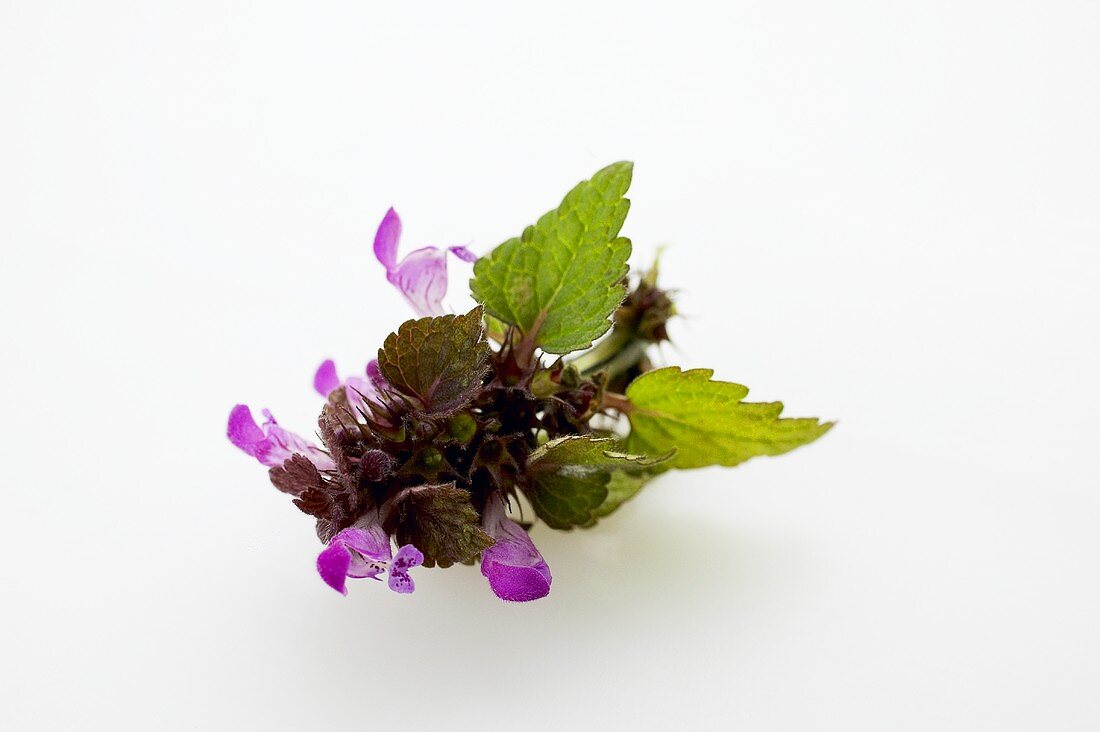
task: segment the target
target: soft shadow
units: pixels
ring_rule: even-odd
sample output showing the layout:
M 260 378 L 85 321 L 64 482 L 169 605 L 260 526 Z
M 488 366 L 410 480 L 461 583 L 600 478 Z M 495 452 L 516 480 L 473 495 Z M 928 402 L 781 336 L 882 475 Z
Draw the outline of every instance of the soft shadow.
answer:
M 670 513 L 667 506 L 628 505 L 620 512 L 593 529 L 567 533 L 543 532 L 536 538 L 545 555 L 554 558 L 556 603 L 565 612 L 592 614 L 593 610 L 622 617 L 624 612 L 658 619 L 667 614 L 726 614 L 732 604 L 746 609 L 783 590 L 785 584 L 799 581 L 811 571 L 813 560 L 799 539 L 780 532 L 768 532 L 729 517 L 700 515 L 694 506 L 683 506 Z
M 258 612 L 278 605 L 299 618 L 312 618 L 311 626 L 328 665 L 344 656 L 349 673 L 365 672 L 355 659 L 366 646 L 374 659 L 430 660 L 448 652 L 478 655 L 497 644 L 514 647 L 536 632 L 541 644 L 561 642 L 567 646 L 581 633 L 598 633 L 612 627 L 617 635 L 651 631 L 690 619 L 703 624 L 714 619 L 772 614 L 815 574 L 813 556 L 798 537 L 766 531 L 723 515 L 699 515 L 693 506 L 670 506 L 668 501 L 631 502 L 596 528 L 561 533 L 537 526 L 532 535 L 555 574 L 552 593 L 535 603 L 503 603 L 491 593 L 477 566 L 416 571 L 417 592 L 412 596 L 396 596 L 378 582 L 352 582 L 350 596 L 344 599 L 318 585 L 294 597 L 279 596 L 287 588 L 271 585 L 263 598 L 255 598 Z

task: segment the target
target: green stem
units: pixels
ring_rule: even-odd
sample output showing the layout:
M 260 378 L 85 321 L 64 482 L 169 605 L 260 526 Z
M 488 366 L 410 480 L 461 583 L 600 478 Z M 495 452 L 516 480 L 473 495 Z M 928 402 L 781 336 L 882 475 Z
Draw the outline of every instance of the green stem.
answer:
M 581 374 L 587 376 L 600 371 L 606 371 L 612 376 L 622 373 L 638 363 L 644 355 L 647 345 L 645 341 L 635 338 L 633 334 L 616 326 L 607 337 L 587 352 L 572 360 L 570 364 L 579 370 Z
M 608 373 L 609 377 L 616 377 L 628 371 L 638 365 L 644 357 L 649 344 L 636 338 L 600 369 Z

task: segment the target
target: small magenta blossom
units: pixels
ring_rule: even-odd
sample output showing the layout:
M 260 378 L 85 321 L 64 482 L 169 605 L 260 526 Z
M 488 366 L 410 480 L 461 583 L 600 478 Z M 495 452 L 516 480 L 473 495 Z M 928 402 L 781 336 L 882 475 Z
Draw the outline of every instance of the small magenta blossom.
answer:
M 505 515 L 503 503 L 500 499 L 491 497 L 487 503 L 483 517 L 483 530 L 495 540 L 494 544 L 482 552 L 481 565 L 482 574 L 487 578 L 494 593 L 503 600 L 521 602 L 539 599 L 549 594 L 552 579 L 549 567 L 524 529 Z
M 344 388 L 348 404 L 355 410 L 365 411 L 367 407 L 366 401 L 377 401 L 378 387 L 382 380 L 376 360 L 369 361 L 365 370 L 366 377 L 358 376 L 350 376 L 343 380 L 339 378 L 335 364 L 333 360 L 329 359 L 321 363 L 314 376 L 313 383 L 314 389 L 323 397 L 328 397 L 335 389 Z
M 229 416 L 227 428 L 227 436 L 231 443 L 267 467 L 280 466 L 294 454 L 301 454 L 307 458 L 320 470 L 331 470 L 335 467 L 330 457 L 320 448 L 294 433 L 280 427 L 268 409 L 261 411 L 266 420 L 262 426 L 258 425 L 246 405 L 238 404 L 232 410 Z
M 403 594 L 413 593 L 415 585 L 409 573 L 410 568 L 421 565 L 424 560 L 423 554 L 410 543 L 400 547 L 396 555 L 392 555 L 390 538 L 372 516 L 337 533 L 317 557 L 317 570 L 324 582 L 342 594 L 347 595 L 346 578 L 366 578 L 379 579 L 378 575 L 388 571 L 388 585 L 391 590 Z
M 469 264 L 478 258 L 464 246 L 452 246 L 444 250 L 430 245 L 410 252 L 401 261 L 397 262 L 397 252 L 403 224 L 396 212 L 391 206 L 378 228 L 374 240 L 374 253 L 379 262 L 385 267 L 388 281 L 398 289 L 411 305 L 419 317 L 424 317 L 443 314 L 442 300 L 447 290 L 447 251 Z

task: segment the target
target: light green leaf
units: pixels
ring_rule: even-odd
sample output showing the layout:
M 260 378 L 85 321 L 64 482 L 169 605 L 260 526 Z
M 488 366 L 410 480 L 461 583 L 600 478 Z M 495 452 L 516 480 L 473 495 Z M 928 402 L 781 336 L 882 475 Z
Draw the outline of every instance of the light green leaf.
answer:
M 622 281 L 631 251 L 631 241 L 618 235 L 630 206 L 624 196 L 631 182 L 632 162 L 619 162 L 607 167 L 570 190 L 558 208 L 542 216 L 534 226 L 527 227 L 521 237 L 510 239 L 476 262 L 471 286 L 473 297 L 484 305 L 489 314 L 519 328 L 531 343 L 549 353 L 563 354 L 588 347 L 611 326 L 608 319 L 627 293 Z
M 682 371 L 677 367 L 668 367 L 645 373 L 630 384 L 625 393 L 631 405 L 627 411 L 632 430 L 626 442 L 626 451 L 653 454 L 676 448 L 678 452 L 665 466 L 679 468 L 694 468 L 712 465 L 732 466 L 756 456 L 781 454 L 813 441 L 832 428 L 832 423 L 820 423 L 817 418 L 781 419 L 782 403 L 747 403 L 740 401 L 748 395 L 748 388 L 734 383 L 709 380 L 714 371 L 707 369 Z
M 489 314 L 485 314 L 484 321 L 486 337 L 490 340 L 500 343 L 504 341 L 508 328 L 507 324 Z
M 641 455 L 632 455 L 617 451 L 619 444 L 616 439 L 585 436 L 568 436 L 555 439 L 536 449 L 528 458 L 526 471 L 529 481 L 524 490 L 537 515 L 552 528 L 567 529 L 577 526 L 591 526 L 599 516 L 611 512 L 599 513 L 610 497 L 609 483 L 616 472 L 638 474 L 667 458 L 667 454 L 656 459 Z M 616 485 L 616 496 L 623 492 L 623 488 Z

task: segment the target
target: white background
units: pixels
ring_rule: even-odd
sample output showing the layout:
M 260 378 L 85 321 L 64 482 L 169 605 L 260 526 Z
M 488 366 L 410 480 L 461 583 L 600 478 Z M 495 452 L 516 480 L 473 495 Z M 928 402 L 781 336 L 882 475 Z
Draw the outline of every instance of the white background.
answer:
M 1088 2 L 713 3 L 27 2 L 0 2 L 0 272 L 3 466 L 0 725 L 6 729 L 422 729 L 1083 730 L 1100 728 L 1100 462 L 1097 457 L 1100 191 L 1100 7 Z M 555 575 L 552 595 L 537 604 L 504 605 L 474 568 L 419 571 L 411 598 L 360 582 L 345 600 L 316 578 L 313 527 L 223 435 L 234 402 L 271 407 L 284 424 L 311 434 L 320 400 L 309 389 L 315 364 L 332 355 L 345 372 L 361 365 L 408 312 L 368 250 L 375 225 L 392 203 L 406 219 L 404 246 L 463 243 L 482 253 L 534 220 L 578 180 L 619 158 L 637 161 L 627 233 L 642 265 L 665 243 L 664 282 L 683 291 L 668 363 L 712 367 L 762 400 L 784 399 L 790 415 L 836 418 L 840 424 L 819 443 L 785 457 L 667 476 L 593 531 L 533 533 Z M 462 309 L 466 265 L 454 265 L 451 308 Z

